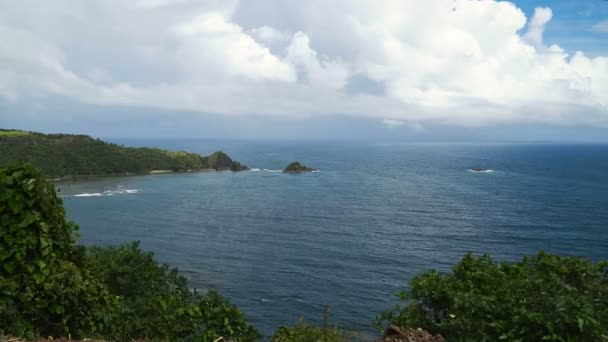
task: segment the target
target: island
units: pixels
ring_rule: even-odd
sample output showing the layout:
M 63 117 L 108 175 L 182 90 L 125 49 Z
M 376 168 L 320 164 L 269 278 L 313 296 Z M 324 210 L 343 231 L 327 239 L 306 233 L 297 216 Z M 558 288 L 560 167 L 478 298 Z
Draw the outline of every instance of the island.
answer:
M 299 173 L 312 172 L 317 171 L 316 169 L 306 166 L 296 161 L 289 164 L 283 171 L 283 173 Z
M 215 152 L 208 156 L 182 151 L 169 151 L 157 148 L 143 147 L 129 147 L 103 141 L 86 135 L 64 134 L 47 134 L 17 130 L 0 129 L 0 167 L 21 161 L 31 164 L 40 169 L 50 179 L 63 179 L 96 176 L 128 175 L 172 172 L 215 171 L 237 171 L 250 170 L 247 166 L 233 160 L 225 153 L 221 151 Z

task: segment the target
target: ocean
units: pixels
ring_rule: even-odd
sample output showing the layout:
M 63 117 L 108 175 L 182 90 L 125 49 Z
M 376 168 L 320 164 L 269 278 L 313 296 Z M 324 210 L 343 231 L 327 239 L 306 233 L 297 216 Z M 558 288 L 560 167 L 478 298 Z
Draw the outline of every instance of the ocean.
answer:
M 329 305 L 330 324 L 374 334 L 373 322 L 376 315 L 396 304 L 396 293 L 407 288 L 408 281 L 421 272 L 433 269 L 447 272 L 467 252 L 490 255 L 497 260 L 516 260 L 539 251 L 587 257 L 595 261 L 608 259 L 608 145 L 416 143 L 261 142 L 202 140 L 120 140 L 115 142 L 136 146 L 150 146 L 208 154 L 219 149 L 255 169 L 247 172 L 210 172 L 103 178 L 95 180 L 58 183 L 69 218 L 80 224 L 80 241 L 85 244 L 112 245 L 138 240 L 143 248 L 154 252 L 159 261 L 177 266 L 197 289 L 217 289 L 242 309 L 249 321 L 268 337 L 280 325 L 293 324 L 301 317 L 316 323 L 321 322 L 324 305 Z M 296 160 L 321 170 L 310 174 L 284 174 L 279 171 L 289 163 Z M 472 172 L 475 167 L 486 168 L 489 172 Z

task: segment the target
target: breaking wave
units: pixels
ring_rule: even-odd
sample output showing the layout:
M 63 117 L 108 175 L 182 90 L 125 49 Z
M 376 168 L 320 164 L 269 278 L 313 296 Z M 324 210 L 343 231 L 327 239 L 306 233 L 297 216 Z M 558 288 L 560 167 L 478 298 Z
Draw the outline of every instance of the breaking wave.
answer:
M 85 192 L 87 193 L 83 193 L 72 195 L 67 195 L 63 197 L 91 197 L 110 196 L 126 194 L 135 194 L 140 192 L 140 190 L 134 189 L 123 189 L 123 186 L 120 185 L 115 188 L 117 189 L 110 190 L 106 190 L 100 193 L 99 192 L 91 193 Z

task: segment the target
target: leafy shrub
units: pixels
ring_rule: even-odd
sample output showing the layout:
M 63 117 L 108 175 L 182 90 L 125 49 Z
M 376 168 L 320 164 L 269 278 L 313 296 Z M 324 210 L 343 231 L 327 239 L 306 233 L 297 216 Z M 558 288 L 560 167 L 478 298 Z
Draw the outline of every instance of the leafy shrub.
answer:
M 178 274 L 177 269 L 164 265 L 158 265 L 153 257 L 153 253 L 141 251 L 137 242 L 118 247 L 92 247 L 87 250 L 86 267 L 99 275 L 108 288 L 111 294 L 119 297 L 121 304 L 118 316 L 111 334 L 112 338 L 118 340 L 129 340 L 139 338 L 167 340 L 194 339 L 205 341 L 213 341 L 220 337 L 230 337 L 242 341 L 254 341 L 258 336 L 257 331 L 247 323 L 241 311 L 230 303 L 214 290 L 202 296 L 189 288 L 186 279 Z
M 201 312 L 204 331 L 201 339 L 204 341 L 216 341 L 220 336 L 232 338 L 238 341 L 243 342 L 254 341 L 261 337 L 257 330 L 247 323 L 240 309 L 230 303 L 216 291 L 210 291 L 202 297 L 198 297 L 198 308 Z
M 272 337 L 272 342 L 337 342 L 368 341 L 371 340 L 358 333 L 341 329 L 337 327 L 330 327 L 328 323 L 329 317 L 329 307 L 325 306 L 323 314 L 323 323 L 321 327 L 312 325 L 303 318 L 299 319 L 296 325 L 292 326 L 280 326 Z
M 296 325 L 291 327 L 285 326 L 280 327 L 275 333 L 272 338 L 272 342 L 340 342 L 355 341 L 354 336 L 352 336 L 347 332 L 341 331 L 340 329 L 333 327 L 321 327 L 312 325 L 303 319 L 300 319 Z
M 115 301 L 103 286 L 90 273 L 79 269 L 73 260 L 77 257 L 78 249 L 74 248 L 74 234 L 78 227 L 65 219 L 62 201 L 58 198 L 52 185 L 45 181 L 42 175 L 31 166 L 18 165 L 0 169 L 0 266 L 0 328 L 19 336 L 32 336 L 37 334 L 58 336 L 70 333 L 78 336 L 82 331 L 94 336 L 103 332 L 112 318 Z
M 76 225 L 66 220 L 61 200 L 39 171 L 30 166 L 19 164 L 0 169 L 0 335 L 8 334 L 20 337 L 51 336 L 98 337 L 120 341 L 145 338 L 149 340 L 177 341 L 182 340 L 213 341 L 220 337 L 231 338 L 245 342 L 256 340 L 259 336 L 256 330 L 246 322 L 242 312 L 215 291 L 202 295 L 190 290 L 185 278 L 179 275 L 176 269 L 156 264 L 152 253 L 141 251 L 137 242 L 119 247 L 84 247 L 75 245 Z
M 608 262 L 594 263 L 582 258 L 550 255 L 541 252 L 535 257 L 526 257 L 519 263 L 494 263 L 489 256 L 476 257 L 468 253 L 449 275 L 433 271 L 422 274 L 411 281 L 409 292 L 401 292 L 398 297 L 405 303 L 379 316 L 378 324 L 381 328 L 385 322 L 402 327 L 420 327 L 434 333 L 439 333 L 449 340 L 465 340 L 488 341 L 501 340 L 538 341 L 543 340 L 566 341 L 597 341 L 608 340 Z

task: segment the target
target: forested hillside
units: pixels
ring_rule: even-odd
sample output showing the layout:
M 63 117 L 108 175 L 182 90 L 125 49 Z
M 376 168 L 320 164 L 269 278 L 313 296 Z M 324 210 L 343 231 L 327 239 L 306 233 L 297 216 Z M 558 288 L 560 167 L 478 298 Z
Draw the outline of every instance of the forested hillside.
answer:
M 109 143 L 84 135 L 58 134 L 46 134 L 14 130 L 0 130 L 0 167 L 18 161 L 24 161 L 30 163 L 40 169 L 49 177 L 81 176 L 88 175 L 111 175 L 148 173 L 153 170 L 164 170 L 179 171 L 213 169 L 218 170 L 231 170 L 235 171 L 246 170 L 246 166 L 234 161 L 223 152 L 216 152 L 209 156 L 203 156 L 182 151 L 173 152 L 155 148 L 135 148 Z

